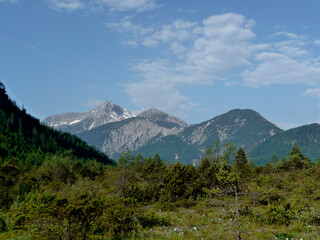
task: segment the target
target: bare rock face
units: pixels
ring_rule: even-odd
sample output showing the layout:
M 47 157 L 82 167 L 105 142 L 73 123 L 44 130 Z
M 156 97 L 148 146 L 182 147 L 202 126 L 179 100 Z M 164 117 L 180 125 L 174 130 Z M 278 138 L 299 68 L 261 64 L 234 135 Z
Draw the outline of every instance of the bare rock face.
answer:
M 77 134 L 81 138 L 88 142 L 93 142 L 98 140 L 94 145 L 111 157 L 122 152 L 128 148 L 131 150 L 135 150 L 149 143 L 155 142 L 165 136 L 177 134 L 187 126 L 186 123 L 178 118 L 155 109 L 153 109 L 142 113 L 135 117 L 122 121 L 114 123 L 110 123 L 94 129 Z
M 67 113 L 59 115 L 50 116 L 43 121 L 46 125 L 62 131 L 73 133 L 73 134 L 82 132 L 108 123 L 113 122 L 124 120 L 136 116 L 135 114 L 109 101 L 107 101 L 94 109 L 88 112 L 82 113 Z

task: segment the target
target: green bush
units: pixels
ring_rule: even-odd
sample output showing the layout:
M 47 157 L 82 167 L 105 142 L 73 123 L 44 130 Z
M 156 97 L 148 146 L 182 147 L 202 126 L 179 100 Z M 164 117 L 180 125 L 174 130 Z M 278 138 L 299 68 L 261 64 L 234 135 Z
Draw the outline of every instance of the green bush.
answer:
M 150 228 L 160 226 L 170 226 L 170 220 L 168 217 L 162 216 L 157 215 L 155 212 L 152 212 L 145 215 L 139 217 L 139 222 L 143 228 Z
M 16 215 L 12 222 L 12 229 L 14 230 L 18 230 L 23 229 L 26 221 L 27 220 L 25 215 L 21 214 L 17 214 L 19 215 Z
M 138 221 L 136 212 L 129 206 L 119 204 L 114 206 L 113 206 L 108 210 L 107 215 L 106 223 L 108 229 L 116 239 L 121 239 L 135 234 L 138 230 Z
M 269 224 L 276 224 L 289 225 L 292 218 L 293 218 L 293 214 L 290 210 L 290 204 L 280 204 L 278 205 L 274 203 L 273 204 L 269 204 L 266 209 L 265 216 L 265 222 Z
M 307 225 L 315 225 L 319 226 L 320 224 L 320 209 L 316 208 L 312 208 L 308 211 L 305 211 L 301 213 L 300 217 L 303 222 Z
M 281 196 L 276 188 L 270 188 L 270 189 L 262 193 L 260 193 L 260 196 L 258 198 L 259 203 L 263 205 L 266 205 L 283 200 Z
M 276 239 L 283 240 L 289 239 L 293 239 L 294 237 L 294 235 L 290 233 L 277 233 L 279 234 L 275 234 Z
M 0 217 L 0 233 L 7 231 L 7 225 L 5 219 L 2 217 Z

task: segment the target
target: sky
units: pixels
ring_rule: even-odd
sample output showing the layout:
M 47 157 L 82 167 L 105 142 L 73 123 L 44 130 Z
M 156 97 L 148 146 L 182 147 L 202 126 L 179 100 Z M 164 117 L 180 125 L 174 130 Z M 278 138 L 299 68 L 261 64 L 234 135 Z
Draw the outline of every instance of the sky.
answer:
M 286 129 L 320 121 L 320 1 L 316 0 L 260 0 L 108 0 L 0 0 L 0 80 L 4 83 L 11 98 L 33 115 L 41 120 L 51 115 L 69 112 L 85 112 L 108 100 L 136 113 L 152 108 L 156 108 L 181 118 L 190 124 L 203 122 L 235 108 L 256 110 L 264 117 Z

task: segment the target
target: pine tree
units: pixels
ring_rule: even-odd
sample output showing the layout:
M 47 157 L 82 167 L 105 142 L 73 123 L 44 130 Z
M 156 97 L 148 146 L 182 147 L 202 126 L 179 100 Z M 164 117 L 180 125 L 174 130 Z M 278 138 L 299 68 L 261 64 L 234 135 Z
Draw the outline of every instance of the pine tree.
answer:
M 240 173 L 243 169 L 244 171 L 245 166 L 248 165 L 248 161 L 246 157 L 245 151 L 241 148 L 240 148 L 237 153 L 235 157 L 235 161 L 234 163 L 235 169 L 236 171 L 240 171 Z

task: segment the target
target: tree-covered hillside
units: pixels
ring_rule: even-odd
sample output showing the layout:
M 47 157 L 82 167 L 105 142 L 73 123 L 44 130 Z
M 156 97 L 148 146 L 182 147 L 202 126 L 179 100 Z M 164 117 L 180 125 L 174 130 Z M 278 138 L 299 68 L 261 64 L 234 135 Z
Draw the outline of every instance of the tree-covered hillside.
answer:
M 82 160 L 94 159 L 105 164 L 113 164 L 115 163 L 104 154 L 99 152 L 77 137 L 67 133 L 63 133 L 52 129 L 41 124 L 39 120 L 26 113 L 25 109 L 20 109 L 15 102 L 10 99 L 6 92 L 4 85 L 0 81 L 0 158 L 2 162 L 6 162 L 12 159 L 16 159 L 20 165 L 29 168 L 33 166 L 42 164 L 46 156 L 65 153 L 68 152 L 70 155 Z
M 306 125 L 288 130 L 277 134 L 270 138 L 253 149 L 251 156 L 257 164 L 262 165 L 266 164 L 271 158 L 274 154 L 280 159 L 286 156 L 295 143 L 299 145 L 302 153 L 314 162 L 318 160 L 320 156 L 320 125 L 315 123 L 314 124 Z

